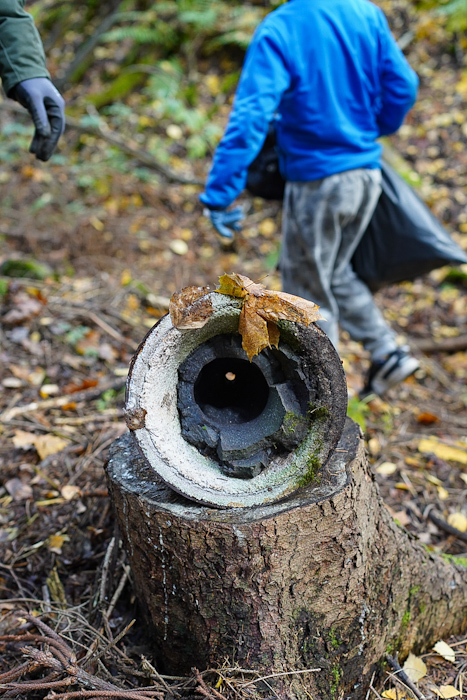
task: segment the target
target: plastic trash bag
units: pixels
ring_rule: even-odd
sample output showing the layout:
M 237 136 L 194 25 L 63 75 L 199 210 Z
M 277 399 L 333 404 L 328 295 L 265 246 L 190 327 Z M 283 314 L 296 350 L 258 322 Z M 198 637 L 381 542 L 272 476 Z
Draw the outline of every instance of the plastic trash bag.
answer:
M 280 173 L 279 166 L 279 160 L 276 141 L 276 132 L 273 124 L 271 124 L 263 146 L 259 154 L 249 167 L 247 176 L 246 189 L 254 196 L 269 200 L 282 200 L 284 196 L 285 181 Z
M 352 265 L 358 276 L 374 291 L 386 285 L 412 279 L 444 265 L 467 263 L 467 255 L 454 240 L 416 193 L 387 163 L 382 161 L 382 192 L 371 221 L 353 256 Z

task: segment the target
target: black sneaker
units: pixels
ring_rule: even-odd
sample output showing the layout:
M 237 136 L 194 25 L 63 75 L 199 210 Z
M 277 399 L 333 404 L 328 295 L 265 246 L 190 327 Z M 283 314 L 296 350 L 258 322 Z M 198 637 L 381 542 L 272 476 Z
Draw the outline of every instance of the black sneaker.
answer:
M 365 387 L 360 393 L 360 397 L 362 398 L 372 393 L 381 396 L 385 394 L 387 390 L 404 380 L 415 372 L 420 366 L 418 360 L 410 354 L 408 346 L 401 346 L 388 355 L 383 359 L 372 362 Z

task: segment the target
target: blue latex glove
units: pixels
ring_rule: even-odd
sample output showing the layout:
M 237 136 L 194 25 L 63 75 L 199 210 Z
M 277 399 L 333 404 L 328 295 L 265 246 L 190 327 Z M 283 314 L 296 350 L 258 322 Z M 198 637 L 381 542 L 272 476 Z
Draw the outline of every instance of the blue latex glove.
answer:
M 238 206 L 233 209 L 228 211 L 226 209 L 220 210 L 204 209 L 204 215 L 210 218 L 211 222 L 218 233 L 224 238 L 233 240 L 234 236 L 234 233 L 240 231 L 241 227 L 240 223 L 245 217 L 243 210 L 241 206 Z
M 27 109 L 31 115 L 35 128 L 35 133 L 29 151 L 37 156 L 35 157 L 42 161 L 46 161 L 50 158 L 65 127 L 65 101 L 49 79 L 42 77 L 23 80 L 13 88 L 10 95 Z

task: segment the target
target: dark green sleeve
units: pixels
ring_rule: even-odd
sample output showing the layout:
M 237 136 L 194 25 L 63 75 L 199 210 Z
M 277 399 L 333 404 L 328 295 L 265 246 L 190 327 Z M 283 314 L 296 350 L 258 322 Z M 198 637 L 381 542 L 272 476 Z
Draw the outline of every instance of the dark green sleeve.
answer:
M 46 68 L 45 57 L 41 40 L 31 15 L 24 10 L 24 0 L 0 0 L 0 77 L 5 91 L 7 95 L 16 84 L 26 79 L 38 77 L 51 78 Z

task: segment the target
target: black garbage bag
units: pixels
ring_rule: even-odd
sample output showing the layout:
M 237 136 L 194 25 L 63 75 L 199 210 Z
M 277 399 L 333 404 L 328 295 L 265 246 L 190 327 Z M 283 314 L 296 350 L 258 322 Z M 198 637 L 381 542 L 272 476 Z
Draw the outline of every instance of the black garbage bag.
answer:
M 382 192 L 373 216 L 367 229 L 353 256 L 352 265 L 358 276 L 374 291 L 390 284 L 413 279 L 441 266 L 467 263 L 467 256 L 412 188 L 383 160 L 382 165 Z
M 275 129 L 273 124 L 271 124 L 263 146 L 260 152 L 248 169 L 246 188 L 252 195 L 268 200 L 282 200 L 284 196 L 285 182 L 279 170 L 279 159 L 277 150 L 276 135 Z

